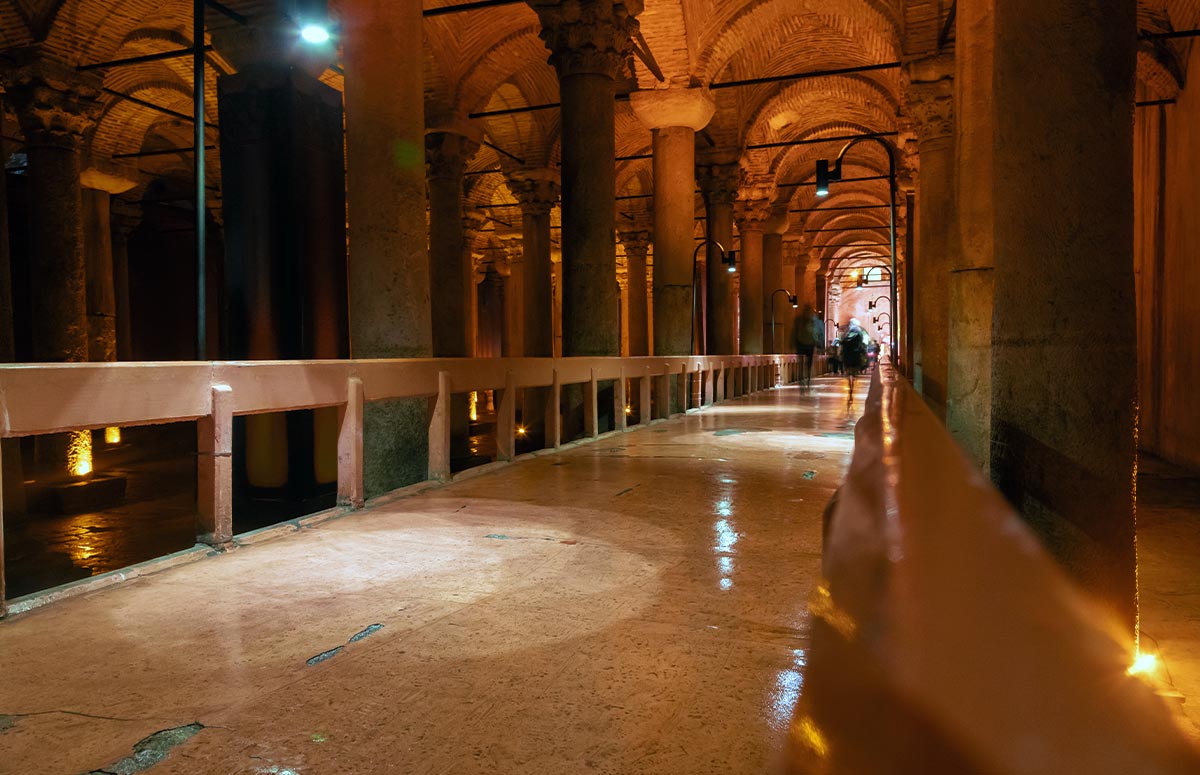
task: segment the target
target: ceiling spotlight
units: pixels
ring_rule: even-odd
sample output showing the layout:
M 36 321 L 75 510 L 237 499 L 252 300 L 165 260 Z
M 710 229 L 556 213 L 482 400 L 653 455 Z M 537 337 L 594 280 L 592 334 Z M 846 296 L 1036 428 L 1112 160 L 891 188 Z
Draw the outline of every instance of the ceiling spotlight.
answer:
M 830 179 L 829 172 L 829 165 L 828 160 L 820 159 L 816 163 L 816 195 L 820 197 L 828 196 L 829 192 L 828 184 Z
M 795 295 L 789 295 L 788 299 L 793 309 L 798 308 L 798 297 Z
M 727 271 L 730 273 L 736 273 L 736 255 L 737 251 L 730 250 L 722 254 L 721 260 L 727 267 Z
M 323 44 L 329 41 L 331 37 L 329 30 L 325 26 L 313 23 L 303 25 L 300 31 L 301 38 L 308 43 L 316 45 Z

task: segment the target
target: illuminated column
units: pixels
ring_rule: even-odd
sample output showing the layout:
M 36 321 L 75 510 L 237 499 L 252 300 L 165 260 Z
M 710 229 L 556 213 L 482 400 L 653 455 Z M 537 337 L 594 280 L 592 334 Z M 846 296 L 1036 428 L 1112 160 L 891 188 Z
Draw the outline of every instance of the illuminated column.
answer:
M 738 337 L 735 328 L 735 301 L 732 279 L 715 246 L 708 244 L 707 251 L 706 337 L 707 354 L 736 354 Z M 736 199 L 741 170 L 737 164 L 715 164 L 699 167 L 697 177 L 703 195 L 706 212 L 706 237 L 730 250 L 733 244 L 733 204 Z
M 634 16 L 641 10 L 641 0 L 630 0 L 623 4 L 605 0 L 561 0 L 557 2 L 533 1 L 532 5 L 542 24 L 541 36 L 551 53 L 550 61 L 558 73 L 561 107 L 563 302 L 563 354 L 568 356 L 615 355 L 619 349 L 618 299 L 615 278 L 615 239 L 614 216 L 615 180 L 614 79 L 623 75 L 632 46 L 630 34 L 639 28 Z
M 789 351 L 788 336 L 794 311 L 784 294 L 775 294 L 774 290 L 782 288 L 792 293 L 797 293 L 793 283 L 784 279 L 783 262 L 783 234 L 788 228 L 787 211 L 773 213 L 764 225 L 763 246 L 763 331 L 765 351 L 771 353 L 780 353 Z M 775 324 L 773 332 L 771 324 L 773 320 Z
M 516 311 L 522 318 L 524 356 L 550 357 L 554 355 L 554 332 L 556 324 L 551 247 L 551 211 L 558 199 L 559 189 L 557 172 L 547 169 L 518 171 L 508 178 L 508 186 L 521 205 L 523 268 L 522 308 Z M 522 399 L 522 421 L 531 437 L 541 437 L 549 388 L 524 389 Z
M 645 227 L 618 232 L 624 247 L 627 261 L 629 356 L 643 356 L 649 354 L 648 312 L 646 258 L 651 240 L 651 232 Z
M 677 355 L 692 353 L 693 317 L 699 306 L 693 299 L 693 256 L 696 246 L 693 236 L 695 223 L 695 134 L 710 122 L 716 106 L 705 88 L 635 91 L 629 98 L 635 114 L 644 126 L 652 130 L 653 146 L 654 212 L 654 241 L 657 270 L 654 274 L 654 351 L 656 355 Z
M 905 70 L 905 110 L 913 118 L 918 140 L 920 174 L 917 182 L 918 242 L 913 260 L 915 310 L 914 331 L 914 384 L 937 414 L 944 417 L 945 411 L 948 362 L 948 293 L 949 269 L 953 265 L 956 249 L 953 82 L 953 56 L 942 56 L 908 63 Z
M 503 281 L 502 286 L 504 317 L 504 331 L 502 355 L 506 357 L 521 357 L 524 353 L 524 294 L 525 276 L 523 256 L 523 238 L 506 238 L 499 241 L 503 260 L 497 264 L 503 267 L 499 270 Z
M 1137 613 L 1135 518 L 1136 307 L 1134 289 L 1132 173 L 1136 4 L 1133 0 L 1106 2 L 1103 13 L 1083 14 L 1069 3 L 1007 3 L 966 0 L 958 4 L 958 75 L 962 102 L 959 175 L 974 193 L 962 191 L 962 241 L 975 256 L 971 272 L 983 297 L 963 298 L 982 311 L 991 303 L 990 472 L 999 489 L 1022 513 L 1051 552 L 1094 594 L 1106 602 L 1133 632 Z M 1043 47 L 1047 29 L 1071 29 L 1071 46 Z
M 470 348 L 468 299 L 474 292 L 467 279 L 470 271 L 469 255 L 465 231 L 470 224 L 464 222 L 463 205 L 463 176 L 467 163 L 480 146 L 476 140 L 460 132 L 448 131 L 430 131 L 426 136 L 428 171 L 430 271 L 433 336 L 433 354 L 437 357 L 463 357 L 471 355 Z
M 432 351 L 426 218 L 426 182 L 424 158 L 424 67 L 421 47 L 411 43 L 411 31 L 422 29 L 422 8 L 419 0 L 344 0 L 342 8 L 345 84 L 348 205 L 350 235 L 349 284 L 352 355 L 358 358 L 430 357 Z M 428 424 L 425 398 L 367 404 L 364 415 L 364 478 L 367 497 L 426 478 Z
M 89 361 L 117 361 L 117 307 L 114 265 L 113 225 L 110 210 L 111 196 L 127 191 L 136 185 L 135 181 L 125 179 L 107 170 L 90 167 L 81 173 L 83 226 L 89 346 Z
M 739 304 L 740 352 L 744 354 L 761 354 L 765 351 L 763 346 L 764 306 L 763 243 L 763 230 L 769 214 L 770 199 L 761 195 L 764 191 L 757 188 L 742 192 L 744 197 L 735 203 L 735 216 L 738 226 L 741 245 L 741 251 L 738 257 L 738 272 L 740 277 Z

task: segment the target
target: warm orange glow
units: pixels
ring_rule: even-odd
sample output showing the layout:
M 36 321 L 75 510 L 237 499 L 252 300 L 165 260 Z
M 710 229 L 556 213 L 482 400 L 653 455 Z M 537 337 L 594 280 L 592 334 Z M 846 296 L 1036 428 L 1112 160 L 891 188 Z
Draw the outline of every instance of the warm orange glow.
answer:
M 517 435 L 522 436 L 526 435 L 527 429 L 523 426 L 517 426 L 516 431 Z
M 633 414 L 632 413 L 632 409 L 631 405 L 627 404 L 624 408 L 624 414 L 629 415 Z
M 477 404 L 478 398 L 476 392 L 472 391 L 469 395 L 469 419 L 473 422 L 478 420 Z
M 105 444 L 119 444 L 121 441 L 121 429 L 118 427 L 107 427 L 105 430 Z
M 1149 675 L 1153 673 L 1157 666 L 1157 658 L 1154 654 L 1146 653 L 1139 653 L 1126 671 L 1128 675 Z
M 67 451 L 67 469 L 71 475 L 79 477 L 86 476 L 92 472 L 92 445 L 91 432 L 87 430 L 71 431 Z

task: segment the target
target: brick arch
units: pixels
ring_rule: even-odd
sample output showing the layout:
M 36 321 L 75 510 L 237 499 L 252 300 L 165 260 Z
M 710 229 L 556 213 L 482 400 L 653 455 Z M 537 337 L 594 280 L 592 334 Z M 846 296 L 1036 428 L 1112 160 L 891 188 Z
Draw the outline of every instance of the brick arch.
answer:
M 77 65 L 92 61 L 104 61 L 115 58 L 117 52 L 125 43 L 131 32 L 161 22 L 178 25 L 179 29 L 190 29 L 191 0 L 65 0 L 60 7 L 43 44 L 44 49 L 70 65 Z
M 479 56 L 462 75 L 454 89 L 451 102 L 456 112 L 463 115 L 479 109 L 490 100 L 492 93 L 498 85 L 509 81 L 521 71 L 533 67 L 538 67 L 554 78 L 554 71 L 548 63 L 545 46 L 538 35 L 541 26 L 534 24 L 522 28 L 497 41 Z M 550 97 L 541 101 L 555 101 L 556 95 L 529 95 L 531 101 L 539 97 Z
M 679 0 L 658 0 L 646 6 L 638 18 L 641 32 L 669 84 L 691 86 L 694 79 L 693 75 L 695 71 L 694 52 L 695 25 L 690 23 L 693 17 Z M 660 85 L 656 77 L 639 60 L 634 63 L 638 88 L 651 89 Z
M 749 114 L 744 124 L 744 136 L 747 144 L 779 141 L 795 139 L 811 126 L 830 121 L 851 122 L 867 126 L 874 126 L 881 130 L 894 128 L 899 105 L 894 89 L 866 75 L 848 75 L 821 79 L 819 91 L 809 82 L 794 82 L 780 87 Z M 794 115 L 798 120 L 773 126 L 778 120 Z
M 897 58 L 900 46 L 896 16 L 890 4 L 861 0 L 760 0 L 744 4 L 728 3 L 722 11 L 712 15 L 700 38 L 700 54 L 695 68 L 704 82 L 713 82 L 741 50 L 754 51 L 763 64 L 773 60 L 780 42 L 815 29 L 823 29 L 840 44 L 854 40 L 876 63 Z
M 653 188 L 652 179 L 652 163 L 648 160 L 636 160 L 618 163 L 616 183 L 616 191 L 618 195 L 634 195 L 652 193 Z M 618 203 L 619 208 L 625 203 Z

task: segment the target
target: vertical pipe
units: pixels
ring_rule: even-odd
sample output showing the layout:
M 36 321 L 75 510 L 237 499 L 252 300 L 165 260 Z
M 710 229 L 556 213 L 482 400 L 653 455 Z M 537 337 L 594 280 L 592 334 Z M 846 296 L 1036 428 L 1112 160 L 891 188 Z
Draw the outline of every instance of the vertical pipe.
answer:
M 193 89 L 194 107 L 193 114 L 194 134 L 195 232 L 197 279 L 197 327 L 196 334 L 197 360 L 203 360 L 207 358 L 206 283 L 206 189 L 205 152 L 205 59 L 204 42 L 205 20 L 205 0 L 193 0 Z

